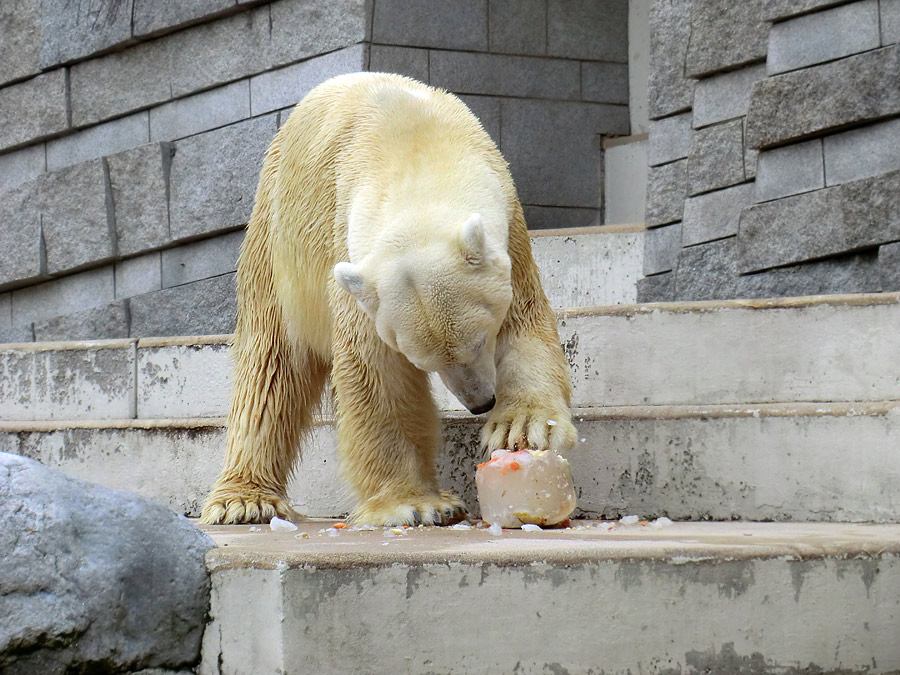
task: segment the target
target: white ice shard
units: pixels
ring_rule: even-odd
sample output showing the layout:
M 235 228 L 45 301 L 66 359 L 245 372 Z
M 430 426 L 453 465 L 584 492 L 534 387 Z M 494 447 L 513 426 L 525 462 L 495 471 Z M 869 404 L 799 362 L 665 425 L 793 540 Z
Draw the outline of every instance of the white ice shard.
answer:
M 476 472 L 476 486 L 483 521 L 509 528 L 519 528 L 524 523 L 546 526 L 555 525 L 567 519 L 576 507 L 575 490 L 568 462 L 557 453 L 549 451 L 522 450 L 518 451 L 498 450 L 493 453 L 490 461 L 478 465 Z

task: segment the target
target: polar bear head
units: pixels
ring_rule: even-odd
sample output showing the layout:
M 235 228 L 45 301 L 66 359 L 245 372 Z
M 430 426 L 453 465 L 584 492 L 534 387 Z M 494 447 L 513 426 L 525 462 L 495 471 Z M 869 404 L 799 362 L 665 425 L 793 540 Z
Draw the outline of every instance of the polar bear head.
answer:
M 495 352 L 498 334 L 509 309 L 512 297 L 510 260 L 504 245 L 488 239 L 481 216 L 473 213 L 462 226 L 450 230 L 452 235 L 410 245 L 392 245 L 367 255 L 357 264 L 342 261 L 334 267 L 334 277 L 338 284 L 355 298 L 374 323 L 378 337 L 391 348 L 401 353 L 415 366 L 423 371 L 437 372 L 450 391 L 475 415 L 493 408 L 496 375 Z

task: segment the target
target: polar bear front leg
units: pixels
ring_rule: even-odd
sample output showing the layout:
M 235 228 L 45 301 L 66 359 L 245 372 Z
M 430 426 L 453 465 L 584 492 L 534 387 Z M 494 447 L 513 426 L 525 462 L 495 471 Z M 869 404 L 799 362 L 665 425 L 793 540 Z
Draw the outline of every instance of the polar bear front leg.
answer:
M 571 388 L 567 363 L 560 345 L 555 315 L 541 286 L 538 269 L 532 257 L 530 242 L 521 211 L 517 203 L 509 231 L 509 254 L 511 259 L 513 298 L 508 314 L 499 334 L 496 356 L 497 373 L 496 404 L 489 414 L 481 435 L 482 449 L 488 456 L 494 449 L 511 448 L 524 436 L 530 447 L 563 451 L 574 448 L 577 433 L 571 421 L 570 404 Z
M 354 522 L 386 526 L 450 524 L 463 520 L 466 512 L 463 502 L 453 494 L 439 490 L 434 468 L 435 456 L 440 436 L 440 420 L 430 392 L 426 375 L 410 364 L 402 355 L 387 348 L 371 330 L 355 336 L 339 329 L 335 337 L 332 376 L 338 415 L 338 447 L 343 475 L 355 492 L 359 502 L 351 517 Z

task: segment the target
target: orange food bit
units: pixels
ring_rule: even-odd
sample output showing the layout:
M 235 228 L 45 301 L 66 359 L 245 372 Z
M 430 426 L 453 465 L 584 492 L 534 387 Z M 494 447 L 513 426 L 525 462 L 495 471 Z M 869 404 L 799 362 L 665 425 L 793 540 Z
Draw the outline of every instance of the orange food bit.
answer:
M 347 525 L 343 522 L 340 522 L 333 524 L 332 528 L 339 529 L 346 529 Z
M 516 471 L 520 469 L 520 466 L 518 462 L 514 461 L 510 462 L 508 466 L 511 471 Z

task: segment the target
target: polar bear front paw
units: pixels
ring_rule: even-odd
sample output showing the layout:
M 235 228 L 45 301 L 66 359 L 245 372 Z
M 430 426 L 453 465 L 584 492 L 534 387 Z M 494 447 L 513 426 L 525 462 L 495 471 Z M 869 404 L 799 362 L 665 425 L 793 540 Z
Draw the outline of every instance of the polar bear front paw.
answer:
M 527 410 L 508 408 L 502 408 L 492 411 L 481 432 L 481 446 L 487 457 L 496 449 L 513 449 L 519 439 L 524 436 L 529 447 L 536 449 L 547 449 L 557 452 L 565 451 L 574 447 L 577 435 L 568 410 L 556 411 L 542 408 Z
M 467 513 L 464 502 L 448 491 L 442 491 L 436 494 L 399 497 L 394 498 L 379 496 L 368 499 L 355 510 L 351 518 L 355 523 L 382 526 L 450 525 L 459 522 L 465 518 Z
M 215 487 L 207 498 L 200 519 L 203 524 L 267 523 L 275 516 L 294 522 L 302 519 L 302 515 L 295 511 L 283 496 L 252 485 L 237 483 L 226 483 Z

